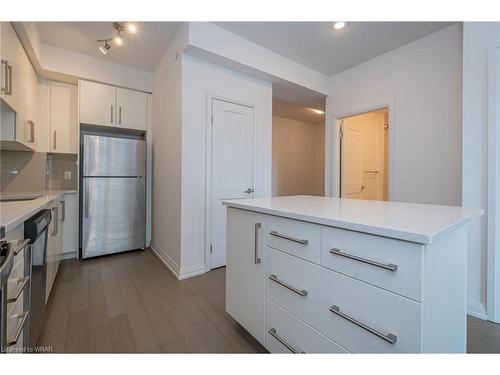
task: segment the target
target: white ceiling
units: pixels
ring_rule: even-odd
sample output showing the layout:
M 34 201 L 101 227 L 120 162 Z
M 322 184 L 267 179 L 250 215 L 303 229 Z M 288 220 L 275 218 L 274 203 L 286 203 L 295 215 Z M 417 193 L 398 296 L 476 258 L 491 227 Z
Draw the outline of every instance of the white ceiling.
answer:
M 114 35 L 114 30 L 111 22 L 37 22 L 42 42 L 61 48 L 114 62 L 132 66 L 146 70 L 153 71 L 167 47 L 174 37 L 182 22 L 138 22 L 139 33 L 127 39 L 122 47 L 114 47 L 104 56 L 98 49 L 97 39 L 103 39 Z
M 314 112 L 313 108 L 304 106 L 289 102 L 277 99 L 273 99 L 273 103 L 272 110 L 273 116 L 277 116 L 284 117 L 313 124 L 324 123 L 325 119 L 325 114 L 319 114 Z
M 217 22 L 215 24 L 242 37 L 312 69 L 320 72 L 329 76 L 368 60 L 453 24 L 448 22 L 347 22 L 345 28 L 341 30 L 333 30 L 331 22 Z

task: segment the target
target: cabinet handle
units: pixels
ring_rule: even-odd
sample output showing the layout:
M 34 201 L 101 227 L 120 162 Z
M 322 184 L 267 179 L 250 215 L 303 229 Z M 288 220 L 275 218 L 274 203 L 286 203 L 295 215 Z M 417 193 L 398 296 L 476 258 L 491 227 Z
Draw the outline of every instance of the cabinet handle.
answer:
M 54 150 L 56 149 L 57 133 L 57 131 L 54 131 L 53 138 L 53 146 Z
M 57 206 L 52 208 L 52 211 L 54 211 L 54 218 L 55 216 L 54 223 L 54 227 L 53 232 L 51 236 L 53 237 L 57 236 L 58 232 L 58 223 L 59 217 L 58 212 L 58 208 Z
M 382 333 L 375 329 L 374 329 L 342 312 L 341 312 L 339 306 L 334 305 L 329 308 L 329 311 L 358 326 L 362 328 L 391 344 L 395 344 L 397 340 L 397 336 L 390 333 L 386 335 Z
M 111 105 L 110 113 L 111 123 L 113 123 L 113 105 Z
M 2 59 L 1 60 L 1 64 L 6 66 L 5 67 L 3 79 L 4 84 L 5 85 L 1 86 L 1 91 L 7 94 L 8 92 L 8 79 L 9 81 L 8 74 L 8 60 Z
M 13 297 L 7 299 L 7 303 L 9 303 L 16 302 L 25 288 L 29 281 L 30 277 L 28 276 L 26 276 L 26 277 L 18 279 L 18 283 L 21 284 L 16 292 Z
M 272 328 L 268 330 L 269 335 L 270 334 L 277 340 L 282 344 L 291 352 L 295 354 L 305 354 L 305 352 L 303 351 L 296 350 L 296 349 L 285 341 L 282 337 L 278 335 L 277 330 L 274 328 Z
M 306 245 L 308 244 L 308 240 L 306 239 L 299 239 L 286 235 L 280 233 L 276 231 L 270 231 L 269 234 L 273 236 L 281 238 L 287 240 L 304 245 Z
M 119 119 L 118 123 L 121 124 L 122 118 L 122 108 L 120 105 L 119 110 Z
M 269 279 L 284 287 L 301 296 L 304 297 L 308 295 L 308 292 L 305 290 L 301 290 L 290 285 L 278 279 L 278 277 L 274 274 L 273 274 L 269 276 Z
M 66 203 L 63 199 L 63 201 L 59 201 L 59 204 L 60 202 L 62 208 L 62 212 L 60 221 L 64 222 L 65 220 L 65 215 L 66 217 L 65 211 L 66 213 L 65 205 L 66 207 Z
M 255 223 L 254 234 L 254 263 L 257 264 L 261 263 L 261 259 L 259 257 L 258 251 L 259 245 L 258 240 L 259 228 L 261 228 L 261 223 Z
M 6 91 L 6 95 L 12 95 L 12 66 L 8 64 L 6 68 L 7 68 L 8 72 L 8 90 Z
M 7 347 L 9 347 L 15 345 L 18 341 L 25 325 L 27 321 L 27 319 L 29 315 L 29 309 L 28 311 L 12 316 L 13 317 L 17 317 L 18 319 L 22 319 L 20 324 L 13 339 L 7 343 Z
M 35 132 L 34 125 L 35 125 L 33 121 L 29 120 L 28 121 L 29 130 L 27 142 L 32 143 L 36 142 L 35 141 Z
M 20 242 L 18 242 L 18 245 L 14 251 L 14 255 L 16 256 L 17 255 L 23 250 L 24 250 L 29 243 L 29 239 L 25 239 Z
M 343 257 L 367 264 L 387 270 L 394 272 L 398 270 L 398 266 L 394 264 L 386 264 L 360 257 L 348 253 L 342 252 L 340 249 L 334 248 L 329 251 L 331 254 Z

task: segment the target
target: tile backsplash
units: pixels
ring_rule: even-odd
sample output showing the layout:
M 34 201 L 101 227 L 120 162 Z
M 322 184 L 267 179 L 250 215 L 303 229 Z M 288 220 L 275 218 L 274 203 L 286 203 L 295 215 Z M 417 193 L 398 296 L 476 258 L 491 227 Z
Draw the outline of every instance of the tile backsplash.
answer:
M 50 154 L 37 152 L 33 153 L 10 151 L 1 151 L 0 158 L 0 192 L 9 193 L 54 190 L 76 190 L 78 182 L 77 169 L 77 154 Z M 64 172 L 70 172 L 70 179 L 64 179 Z
M 44 191 L 47 189 L 46 166 L 47 154 L 43 153 L 38 153 L 10 151 L 1 151 L 0 158 L 0 192 L 17 192 Z
M 77 170 L 77 154 L 47 154 L 47 176 L 48 190 L 76 190 L 78 181 Z M 64 174 L 69 172 L 70 175 L 68 180 L 64 178 Z

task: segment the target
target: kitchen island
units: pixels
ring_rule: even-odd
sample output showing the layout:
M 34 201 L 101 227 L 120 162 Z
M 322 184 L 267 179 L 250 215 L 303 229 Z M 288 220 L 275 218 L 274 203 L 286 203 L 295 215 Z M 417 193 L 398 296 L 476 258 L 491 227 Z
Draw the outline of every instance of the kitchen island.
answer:
M 467 224 L 482 214 L 483 210 L 469 210 L 459 207 L 304 196 L 225 200 L 227 208 L 227 235 L 226 310 L 246 329 L 271 352 L 384 353 L 462 353 L 466 352 L 467 276 Z

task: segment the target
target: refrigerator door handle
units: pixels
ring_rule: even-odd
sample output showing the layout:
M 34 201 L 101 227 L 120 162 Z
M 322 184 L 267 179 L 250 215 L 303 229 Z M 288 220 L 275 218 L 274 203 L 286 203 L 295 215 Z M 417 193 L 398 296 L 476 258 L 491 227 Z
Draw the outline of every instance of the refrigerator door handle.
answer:
M 84 209 L 84 217 L 87 218 L 88 218 L 89 212 L 89 185 L 88 178 L 85 178 L 84 181 L 84 203 L 83 201 Z

